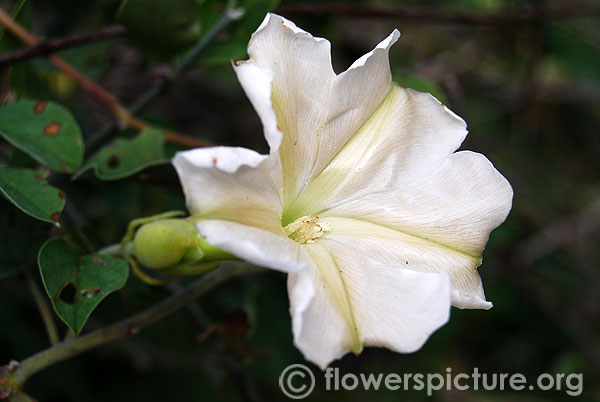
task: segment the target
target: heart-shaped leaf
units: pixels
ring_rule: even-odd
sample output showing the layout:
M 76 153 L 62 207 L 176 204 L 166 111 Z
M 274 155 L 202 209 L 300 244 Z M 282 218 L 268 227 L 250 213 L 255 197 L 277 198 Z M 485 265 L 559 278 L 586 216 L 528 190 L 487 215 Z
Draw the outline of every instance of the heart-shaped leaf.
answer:
M 0 191 L 6 198 L 23 211 L 33 217 L 43 221 L 53 223 L 57 222 L 65 203 L 66 196 L 64 192 L 49 185 L 47 179 L 49 175 L 47 171 L 38 171 L 29 169 L 19 168 L 2 167 L 0 170 Z
M 129 271 L 127 263 L 119 258 L 107 255 L 86 255 L 81 257 L 73 250 L 69 246 L 65 240 L 61 238 L 48 239 L 41 248 L 38 258 L 38 262 L 43 283 L 56 311 L 59 316 L 73 331 L 77 335 L 94 309 L 108 294 L 123 287 L 127 280 Z
M 113 143 L 108 145 L 92 156 L 80 170 L 74 175 L 77 177 L 87 170 L 93 167 L 97 177 L 103 180 L 117 180 L 131 175 L 151 166 L 166 163 L 169 161 L 164 149 L 164 137 L 162 131 L 157 129 L 145 129 L 133 139 L 118 139 Z
M 40 102 L 29 100 L 23 100 L 14 104 L 8 105 L 0 110 L 0 134 L 10 143 L 28 154 L 42 164 L 55 171 L 70 173 L 81 167 L 83 159 L 83 144 L 80 127 L 67 109 L 59 105 L 49 102 Z

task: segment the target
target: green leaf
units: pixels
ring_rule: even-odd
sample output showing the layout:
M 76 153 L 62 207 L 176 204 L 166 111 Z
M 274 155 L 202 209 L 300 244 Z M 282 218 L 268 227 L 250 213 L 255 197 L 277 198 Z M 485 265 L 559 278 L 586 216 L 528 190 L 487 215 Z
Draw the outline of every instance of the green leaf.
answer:
M 39 251 L 38 262 L 43 283 L 57 313 L 62 320 L 78 335 L 81 329 L 96 306 L 109 294 L 123 287 L 127 280 L 129 272 L 127 263 L 122 259 L 107 255 L 88 255 L 81 257 L 71 249 L 65 240 L 59 237 L 47 240 Z
M 67 109 L 59 105 L 49 102 L 40 102 L 29 100 L 23 100 L 14 104 L 8 105 L 0 110 L 0 134 L 10 143 L 28 154 L 42 164 L 55 171 L 70 173 L 81 167 L 83 159 L 83 144 L 80 127 Z
M 164 145 L 164 139 L 162 131 L 157 129 L 145 129 L 133 139 L 117 139 L 114 143 L 110 144 L 102 149 L 94 155 L 90 157 L 82 169 L 76 173 L 75 177 L 79 176 L 88 169 L 93 168 L 97 177 L 103 180 L 117 180 L 131 175 L 151 166 L 166 163 L 170 160 L 165 154 Z
M 47 181 L 49 174 L 47 171 L 38 171 L 29 169 L 2 167 L 0 170 L 0 191 L 7 199 L 24 212 L 35 218 L 47 222 L 53 223 L 57 222 L 65 203 L 65 193 L 58 189 L 49 185 Z

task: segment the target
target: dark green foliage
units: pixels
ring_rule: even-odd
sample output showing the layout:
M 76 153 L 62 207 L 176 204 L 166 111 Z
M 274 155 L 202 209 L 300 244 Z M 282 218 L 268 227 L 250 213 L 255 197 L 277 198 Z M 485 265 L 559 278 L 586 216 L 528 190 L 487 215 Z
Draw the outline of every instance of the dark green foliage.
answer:
M 88 159 L 77 176 L 81 174 L 92 167 L 97 177 L 103 180 L 114 180 L 124 178 L 151 166 L 170 162 L 165 153 L 163 145 L 164 141 L 162 131 L 157 129 L 147 129 L 139 133 L 134 139 L 116 139 L 113 144 L 108 145 Z
M 42 280 L 49 297 L 58 315 L 72 330 L 77 335 L 96 306 L 109 294 L 123 287 L 126 283 L 129 272 L 127 264 L 124 260 L 108 255 L 88 255 L 80 257 L 77 253 L 70 248 L 66 241 L 60 238 L 54 238 L 47 241 L 40 250 L 38 261 Z
M 0 192 L 10 201 L 24 212 L 40 220 L 52 223 L 57 223 L 65 203 L 66 194 L 62 191 L 50 186 L 47 181 L 49 173 L 45 171 L 38 171 L 27 169 L 2 167 L 0 170 Z
M 57 172 L 71 173 L 80 167 L 83 159 L 83 145 L 81 130 L 69 111 L 63 107 L 51 102 L 47 103 L 39 101 L 22 100 L 14 104 L 6 106 L 0 110 L 0 135 L 14 146 L 25 152 L 45 166 Z

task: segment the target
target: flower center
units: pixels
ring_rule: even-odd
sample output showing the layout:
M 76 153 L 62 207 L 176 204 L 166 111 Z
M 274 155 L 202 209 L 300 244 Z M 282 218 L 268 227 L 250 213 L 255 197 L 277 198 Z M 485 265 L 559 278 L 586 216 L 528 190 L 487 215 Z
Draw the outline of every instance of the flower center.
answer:
M 301 244 L 310 244 L 315 243 L 315 240 L 323 235 L 323 233 L 331 230 L 331 226 L 327 223 L 323 222 L 319 223 L 319 217 L 304 216 L 295 220 L 284 227 L 284 231 L 289 238 Z

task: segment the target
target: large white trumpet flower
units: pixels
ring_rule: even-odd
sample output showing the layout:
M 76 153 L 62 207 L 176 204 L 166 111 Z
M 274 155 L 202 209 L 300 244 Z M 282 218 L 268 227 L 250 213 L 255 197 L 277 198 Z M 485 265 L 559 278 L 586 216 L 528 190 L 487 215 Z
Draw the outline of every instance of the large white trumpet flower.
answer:
M 237 63 L 234 69 L 246 93 L 260 117 L 271 152 L 266 156 L 244 148 L 218 147 L 179 152 L 173 160 L 199 233 L 210 243 L 244 260 L 289 273 L 288 286 L 295 344 L 309 360 L 323 368 L 349 351 L 360 352 L 364 345 L 383 346 L 401 353 L 419 350 L 430 334 L 447 321 L 451 304 L 460 308 L 491 308 L 485 298 L 477 268 L 490 232 L 505 220 L 512 203 L 512 187 L 483 155 L 467 151 L 455 152 L 467 134 L 465 122 L 430 95 L 403 88 L 392 83 L 387 50 L 401 36 L 396 30 L 375 48 L 337 76 L 331 66 L 329 41 L 312 36 L 282 17 L 270 13 L 252 37 L 248 47 L 249 60 Z

